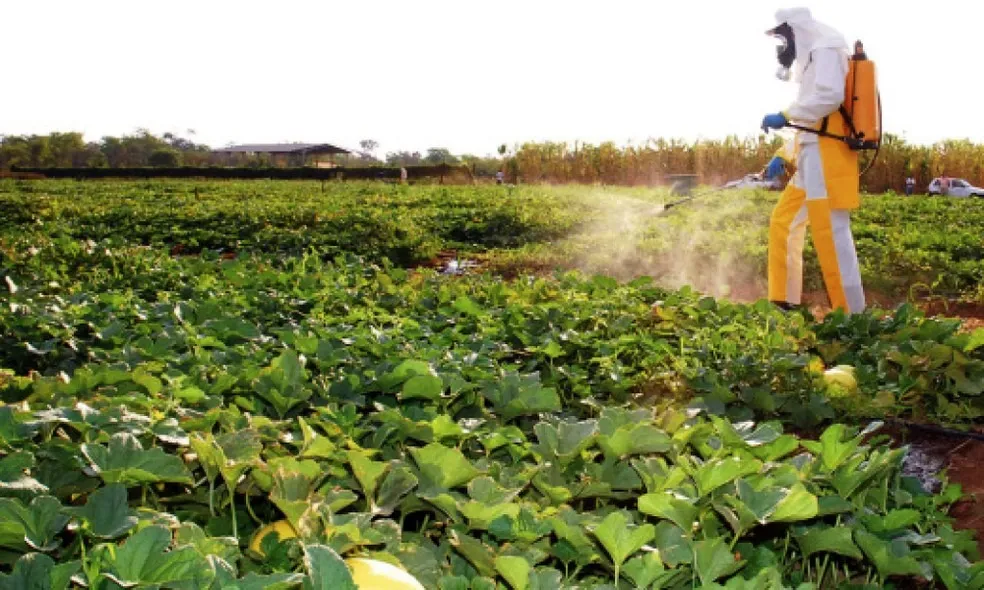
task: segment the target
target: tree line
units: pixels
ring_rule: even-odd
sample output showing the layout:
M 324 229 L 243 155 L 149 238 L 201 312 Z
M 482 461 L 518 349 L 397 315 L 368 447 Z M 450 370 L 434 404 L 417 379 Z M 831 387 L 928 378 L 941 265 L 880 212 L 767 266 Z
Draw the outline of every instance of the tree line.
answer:
M 672 174 L 696 174 L 700 183 L 719 184 L 762 169 L 779 145 L 776 137 L 731 138 L 686 142 L 681 140 L 651 139 L 639 145 L 620 146 L 610 141 L 600 144 L 545 142 L 498 146 L 495 156 L 455 155 L 445 148 L 431 148 L 425 151 L 393 151 L 380 158 L 374 154 L 379 144 L 373 140 L 360 141 L 360 148 L 339 164 L 349 167 L 368 166 L 408 166 L 446 163 L 468 166 L 476 177 L 490 177 L 502 169 L 509 182 L 544 183 L 593 183 L 631 185 L 656 185 Z M 52 133 L 48 135 L 0 136 L 0 168 L 93 167 L 126 168 L 131 167 L 228 166 L 261 167 L 278 165 L 263 154 L 217 154 L 209 146 L 169 133 L 157 136 L 143 129 L 122 137 L 107 136 L 96 142 L 85 142 L 81 133 Z M 984 145 L 964 140 L 948 140 L 929 145 L 912 145 L 896 135 L 886 134 L 876 159 L 862 179 L 862 189 L 872 192 L 903 191 L 906 176 L 913 175 L 918 191 L 922 191 L 935 176 L 945 175 L 964 178 L 978 186 L 984 185 Z M 866 166 L 872 154 L 862 154 L 862 166 Z
M 121 168 L 154 167 L 159 168 L 225 166 L 260 167 L 280 166 L 284 163 L 264 154 L 235 154 L 217 153 L 209 146 L 168 132 L 159 137 L 142 128 L 131 135 L 105 137 L 95 142 L 86 142 L 79 132 L 53 133 L 46 135 L 0 135 L 0 170 L 8 170 L 14 166 L 22 168 Z M 348 167 L 385 166 L 390 167 L 447 164 L 461 164 L 469 166 L 474 173 L 492 176 L 501 165 L 501 159 L 495 158 L 453 154 L 446 148 L 429 148 L 423 153 L 416 151 L 401 151 L 389 152 L 381 159 L 374 154 L 379 144 L 373 140 L 362 140 L 359 149 L 348 156 L 340 158 L 337 163 Z

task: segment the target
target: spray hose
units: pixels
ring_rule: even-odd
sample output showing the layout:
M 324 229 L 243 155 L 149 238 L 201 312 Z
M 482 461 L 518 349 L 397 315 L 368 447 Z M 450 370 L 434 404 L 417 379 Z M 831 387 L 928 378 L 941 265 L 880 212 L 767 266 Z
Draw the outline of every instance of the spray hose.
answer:
M 685 198 L 677 200 L 664 205 L 663 211 L 657 215 L 662 215 L 666 213 L 671 209 L 675 207 L 705 196 L 716 194 L 721 192 L 725 189 L 717 188 L 696 193 Z

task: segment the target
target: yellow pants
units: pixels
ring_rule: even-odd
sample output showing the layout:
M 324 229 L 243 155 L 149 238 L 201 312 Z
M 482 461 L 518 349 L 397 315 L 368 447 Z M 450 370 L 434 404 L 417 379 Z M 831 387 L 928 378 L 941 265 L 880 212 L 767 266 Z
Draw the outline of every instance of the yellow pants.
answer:
M 797 157 L 797 171 L 782 195 L 771 216 L 769 238 L 769 300 L 801 304 L 803 255 L 806 228 L 809 224 L 831 306 L 835 309 L 842 308 L 849 313 L 860 313 L 866 305 L 854 242 L 850 227 L 850 208 L 833 208 L 829 193 L 825 173 L 830 176 L 830 166 L 821 159 L 821 152 L 828 153 L 817 143 L 801 145 Z

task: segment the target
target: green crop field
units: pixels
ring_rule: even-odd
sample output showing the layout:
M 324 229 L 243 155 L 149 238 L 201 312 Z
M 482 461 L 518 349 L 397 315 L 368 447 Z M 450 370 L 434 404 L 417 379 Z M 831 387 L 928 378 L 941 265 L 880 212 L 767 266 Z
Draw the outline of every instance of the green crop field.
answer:
M 710 195 L 660 215 L 671 195 L 661 190 L 590 187 L 410 186 L 363 183 L 251 182 L 95 182 L 2 180 L 0 184 L 0 560 L 0 587 L 96 588 L 354 588 L 339 557 L 369 556 L 407 568 L 426 588 L 492 590 L 667 588 L 984 588 L 977 538 L 949 516 L 963 489 L 947 480 L 933 490 L 901 472 L 907 452 L 882 431 L 885 417 L 972 429 L 984 415 L 984 334 L 955 319 L 925 316 L 918 304 L 928 296 L 975 306 L 984 302 L 984 201 L 866 196 L 853 226 L 868 288 L 910 303 L 853 316 L 780 312 L 761 300 L 767 218 L 775 193 L 733 192 Z M 430 265 L 450 251 L 479 265 L 473 273 L 444 274 Z M 857 387 L 830 383 L 823 371 L 840 364 L 855 367 Z M 281 521 L 280 535 L 254 536 L 261 526 Z M 809 289 L 821 288 L 808 250 Z

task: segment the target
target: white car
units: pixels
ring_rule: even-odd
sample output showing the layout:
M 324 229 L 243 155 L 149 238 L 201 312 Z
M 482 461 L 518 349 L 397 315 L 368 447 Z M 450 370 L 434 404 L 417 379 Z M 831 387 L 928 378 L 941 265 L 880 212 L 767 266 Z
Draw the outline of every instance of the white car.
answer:
M 946 194 L 947 196 L 956 197 L 984 197 L 984 188 L 976 187 L 967 182 L 966 180 L 958 178 L 950 178 L 950 186 Z M 940 184 L 941 178 L 937 177 L 932 180 L 928 187 L 928 195 L 939 195 L 942 193 Z
M 762 175 L 758 173 L 744 175 L 743 179 L 731 181 L 725 184 L 723 188 L 758 188 L 774 190 L 781 188 L 781 181 L 777 178 L 770 180 L 763 179 Z

